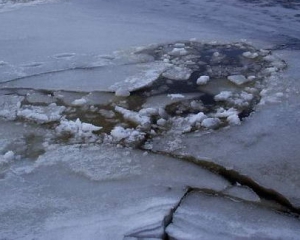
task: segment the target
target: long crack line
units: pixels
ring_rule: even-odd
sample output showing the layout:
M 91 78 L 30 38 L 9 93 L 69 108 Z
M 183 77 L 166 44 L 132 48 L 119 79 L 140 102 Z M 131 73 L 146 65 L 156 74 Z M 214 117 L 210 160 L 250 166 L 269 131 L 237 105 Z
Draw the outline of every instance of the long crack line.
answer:
M 206 161 L 208 160 L 198 159 L 193 156 L 189 155 L 182 155 L 174 153 L 159 151 L 149 150 L 145 150 L 155 154 L 162 155 L 171 157 L 194 164 L 208 170 L 213 173 L 217 174 L 221 176 L 227 180 L 232 184 L 240 184 L 248 187 L 254 191 L 260 198 L 278 204 L 284 208 L 280 211 L 294 215 L 300 219 L 300 209 L 296 207 L 284 196 L 278 192 L 272 189 L 267 188 L 260 185 L 251 178 L 240 173 L 234 170 L 229 170 L 222 166 L 212 162 Z

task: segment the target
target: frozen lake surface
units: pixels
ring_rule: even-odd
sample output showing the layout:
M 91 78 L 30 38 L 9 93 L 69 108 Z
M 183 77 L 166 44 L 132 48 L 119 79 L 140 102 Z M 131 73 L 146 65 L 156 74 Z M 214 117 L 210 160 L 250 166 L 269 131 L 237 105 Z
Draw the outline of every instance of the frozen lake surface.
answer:
M 0 0 L 0 239 L 215 239 L 298 239 L 300 232 L 300 147 L 299 109 L 300 73 L 300 3 L 296 0 L 292 1 L 270 0 L 266 1 L 234 0 L 223 1 L 171 0 L 111 0 Z

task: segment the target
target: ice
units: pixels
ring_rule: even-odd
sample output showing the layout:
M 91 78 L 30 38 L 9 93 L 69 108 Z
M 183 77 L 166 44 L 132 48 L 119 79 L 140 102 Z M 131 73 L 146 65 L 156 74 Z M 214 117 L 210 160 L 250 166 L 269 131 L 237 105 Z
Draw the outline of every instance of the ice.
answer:
M 210 76 L 200 76 L 197 80 L 197 84 L 199 85 L 203 85 L 207 84 L 210 78 L 208 77 Z
M 76 119 L 75 121 L 63 119 L 59 122 L 61 123 L 55 129 L 58 135 L 64 135 L 68 134 L 72 135 L 75 139 L 79 138 L 88 139 L 93 137 L 94 136 L 93 133 L 102 129 L 102 127 L 93 125 L 93 124 L 83 122 L 82 123 L 80 119 Z
M 256 238 L 299 238 L 299 221 L 288 214 L 282 215 L 269 208 L 257 205 L 257 196 L 246 193 L 244 186 L 235 187 L 219 176 L 185 161 L 187 156 L 179 160 L 166 156 L 175 153 L 192 156 L 234 170 L 263 187 L 278 192 L 295 206 L 299 207 L 299 100 L 299 17 L 295 13 L 300 7 L 295 1 L 284 3 L 280 1 L 250 1 L 232 0 L 224 1 L 126 0 L 122 1 L 86 0 L 59 1 L 2 1 L 0 5 L 0 79 L 1 83 L 0 110 L 0 161 L 4 163 L 0 170 L 0 236 L 4 239 L 116 239 L 163 238 L 165 218 L 186 192 L 186 187 L 191 186 L 215 193 L 215 196 L 188 196 L 179 206 L 167 231 L 171 238 L 196 239 L 202 236 L 209 239 Z M 195 91 L 204 91 L 193 96 L 181 89 L 185 98 L 171 99 L 165 94 L 158 95 L 144 94 L 144 89 L 154 87 L 160 82 L 169 79 L 195 86 Z M 48 140 L 38 140 L 45 148 L 33 162 L 27 158 L 29 150 L 37 145 L 33 136 L 18 145 L 19 140 L 38 133 Z M 217 79 L 218 67 L 213 71 L 206 65 L 193 75 L 193 62 L 201 63 L 205 60 L 209 65 L 224 61 L 225 78 Z M 105 116 L 106 135 L 100 131 L 101 119 L 92 119 L 95 125 L 82 120 L 76 121 L 77 110 L 87 120 L 91 117 L 85 110 Z M 261 50 L 236 48 L 232 56 L 226 56 L 226 50 L 219 50 L 219 42 L 231 49 L 234 42 L 248 43 Z M 175 117 L 169 116 L 163 108 L 175 102 L 180 107 L 183 101 L 190 103 L 187 113 L 180 110 Z M 203 54 L 191 57 L 189 44 L 198 44 L 197 39 L 206 45 Z M 129 148 L 120 147 L 140 135 L 146 138 Z M 198 75 L 212 77 L 206 85 L 196 86 Z M 75 99 L 86 99 L 88 103 L 78 109 L 71 106 Z M 198 125 L 221 121 L 212 131 Z M 245 63 L 244 68 L 231 69 L 236 58 Z M 2 157 L 9 151 L 15 152 L 15 159 L 8 162 Z M 201 110 L 199 97 L 212 100 Z M 74 141 L 66 141 L 69 135 L 85 135 L 89 137 L 79 137 Z M 167 48 L 167 56 L 158 56 L 161 45 Z M 128 98 L 118 98 L 116 92 L 121 89 L 125 94 Z M 72 129 L 64 136 L 55 128 Z M 233 82 L 225 80 L 228 75 L 236 76 Z M 259 67 L 268 69 L 261 74 L 256 74 Z M 136 93 L 141 105 L 135 103 Z M 74 118 L 69 119 L 66 114 L 74 114 Z M 222 127 L 228 123 L 238 126 Z M 254 63 L 264 61 L 260 67 Z M 169 132 L 163 132 L 169 127 L 173 129 Z M 141 152 L 137 148 L 150 149 Z M 77 127 L 73 132 L 71 125 Z
M 201 126 L 202 126 L 206 128 L 213 129 L 219 126 L 220 122 L 221 123 L 219 119 L 217 118 L 206 118 L 202 120 Z
M 52 239 L 63 236 L 68 239 L 84 238 L 93 239 L 122 239 L 126 235 L 133 234 L 142 230 L 146 231 L 154 226 L 159 227 L 162 234 L 164 217 L 168 214 L 184 193 L 185 186 L 191 185 L 223 191 L 229 184 L 219 177 L 199 168 L 195 168 L 183 162 L 167 157 L 160 157 L 150 154 L 146 155 L 141 151 L 132 151 L 128 148 L 117 148 L 113 146 L 90 146 L 82 145 L 65 146 L 57 145 L 49 146 L 47 152 L 31 165 L 26 168 L 18 166 L 13 169 L 14 173 L 1 180 L 0 191 L 6 190 L 6 194 L 1 195 L 0 209 L 1 215 L 5 216 L 5 221 L 1 221 L 1 237 L 31 239 L 29 238 Z M 29 209 L 32 214 L 27 214 Z
M 168 94 L 167 96 L 171 98 L 171 100 L 176 99 L 180 99 L 185 98 L 185 96 L 181 94 Z
M 13 151 L 10 151 L 6 152 L 3 156 L 3 157 L 6 161 L 10 161 L 14 159 L 15 155 Z
M 0 117 L 10 120 L 14 120 L 17 116 L 17 113 L 20 108 L 22 100 L 25 98 L 21 96 L 2 95 L 0 97 L 0 107 L 1 105 L 0 113 Z
M 130 92 L 129 91 L 125 89 L 120 88 L 116 90 L 115 95 L 121 97 L 126 97 L 130 96 Z
M 115 142 L 119 143 L 120 142 L 123 140 L 127 143 L 129 144 L 143 140 L 145 136 L 145 134 L 137 130 L 133 129 L 126 129 L 120 126 L 116 126 L 111 132 L 110 134 L 112 137 L 113 138 L 112 141 Z
M 87 102 L 88 101 L 84 98 L 80 98 L 82 99 L 75 99 L 72 103 L 73 106 L 82 106 L 86 104 Z
M 144 115 L 137 112 L 131 111 L 127 109 L 117 106 L 115 107 L 115 111 L 122 114 L 124 118 L 128 120 L 133 122 L 134 123 L 142 126 L 145 127 L 149 126 L 149 125 L 151 122 L 149 117 Z
M 228 91 L 223 91 L 221 92 L 213 98 L 217 101 L 225 101 L 229 99 L 232 95 L 232 92 Z
M 64 106 L 58 106 L 55 104 L 49 104 L 51 105 L 45 107 L 39 106 L 35 106 L 25 105 L 20 108 L 17 112 L 17 116 L 26 120 L 33 121 L 39 123 L 47 123 L 59 121 L 62 117 L 62 113 L 64 112 L 65 108 Z
M 185 80 L 189 79 L 190 76 L 192 72 L 190 69 L 183 67 L 174 66 L 162 73 L 162 75 L 166 78 L 174 80 Z
M 269 209 L 251 203 L 239 202 L 220 196 L 207 195 L 203 193 L 191 193 L 185 200 L 175 214 L 171 225 L 167 228 L 167 232 L 170 238 L 179 239 L 240 239 L 244 238 L 251 239 L 297 239 L 300 232 L 299 228 L 300 224 L 298 220 L 294 218 L 290 218 L 282 214 L 277 213 Z
M 252 80 L 245 78 L 245 76 L 241 75 L 232 75 L 227 77 L 229 81 L 230 81 L 238 85 L 241 85 L 246 83 Z
M 243 55 L 244 57 L 254 59 L 252 58 L 257 58 L 259 56 L 258 53 L 244 52 Z

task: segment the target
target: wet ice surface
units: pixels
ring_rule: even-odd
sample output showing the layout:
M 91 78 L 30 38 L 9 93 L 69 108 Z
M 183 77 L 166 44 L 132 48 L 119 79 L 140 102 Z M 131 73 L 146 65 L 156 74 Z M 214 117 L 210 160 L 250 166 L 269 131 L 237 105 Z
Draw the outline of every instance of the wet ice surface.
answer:
M 229 1 L 226 5 L 222 2 L 176 1 L 112 1 L 90 0 L 84 1 L 0 1 L 0 44 L 5 47 L 0 48 L 0 200 L 0 238 L 9 239 L 143 239 L 196 239 L 203 235 L 209 239 L 238 237 L 247 239 L 272 238 L 296 239 L 299 234 L 299 147 L 298 115 L 299 99 L 299 19 L 296 2 L 290 1 L 288 5 L 281 1 Z M 210 222 L 217 216 L 218 228 Z M 215 195 L 195 193 L 199 191 Z

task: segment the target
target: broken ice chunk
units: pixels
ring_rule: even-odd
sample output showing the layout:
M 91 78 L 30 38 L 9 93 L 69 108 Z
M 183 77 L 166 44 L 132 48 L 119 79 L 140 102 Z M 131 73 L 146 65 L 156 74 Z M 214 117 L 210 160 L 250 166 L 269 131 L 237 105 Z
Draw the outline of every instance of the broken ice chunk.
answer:
M 245 83 L 250 82 L 251 80 L 246 78 L 245 76 L 241 75 L 230 75 L 232 76 L 228 76 L 227 79 L 232 82 L 236 84 L 237 85 L 241 85 Z
M 87 102 L 87 100 L 83 98 L 79 98 L 81 99 L 77 99 L 72 102 L 72 105 L 75 106 L 82 106 L 86 104 Z
M 234 114 L 227 117 L 227 122 L 232 125 L 240 125 L 241 123 L 239 116 L 236 114 Z
M 206 128 L 213 129 L 219 126 L 221 122 L 219 118 L 207 118 L 203 120 L 201 124 L 201 126 Z
M 4 96 L 0 96 L 0 117 L 2 117 L 8 120 L 13 120 L 16 118 L 18 109 L 19 109 L 21 105 L 21 101 L 23 101 L 24 97 L 20 96 L 2 95 Z
M 10 161 L 14 159 L 15 155 L 13 151 L 9 151 L 5 153 L 3 157 L 6 161 Z
M 167 96 L 173 100 L 174 99 L 178 99 L 185 98 L 185 96 L 181 94 L 168 94 Z
M 190 77 L 192 73 L 192 70 L 188 68 L 182 67 L 176 67 L 174 66 L 163 73 L 162 76 L 169 79 L 176 80 L 188 80 Z
M 116 106 L 115 109 L 115 111 L 123 115 L 124 118 L 135 123 L 144 127 L 148 127 L 150 125 L 151 121 L 149 117 L 147 116 L 143 116 L 140 114 L 136 112 L 129 110 L 126 109 L 118 106 Z
M 213 100 L 218 101 L 225 101 L 232 97 L 232 92 L 228 91 L 223 91 L 221 92 L 213 98 L 215 99 Z
M 197 80 L 197 84 L 199 85 L 203 85 L 207 84 L 207 82 L 211 79 L 209 78 L 211 77 L 207 76 L 203 75 L 205 76 L 200 76 Z
M 133 143 L 138 142 L 144 139 L 145 133 L 143 133 L 137 130 L 133 129 L 126 129 L 120 126 L 116 126 L 111 132 L 110 134 L 115 142 L 119 142 L 123 140 L 125 140 L 126 143 Z
M 18 110 L 17 115 L 19 117 L 21 117 L 27 120 L 33 121 L 41 124 L 46 123 L 48 123 L 58 121 L 61 119 L 63 111 L 65 110 L 65 106 L 58 106 L 55 104 L 50 104 L 50 105 L 46 107 L 38 106 L 25 106 L 22 108 Z
M 98 131 L 102 129 L 102 127 L 96 126 L 92 124 L 88 123 L 81 122 L 81 121 L 78 117 L 76 121 L 68 120 L 65 119 L 61 120 L 60 125 L 57 126 L 55 130 L 60 135 L 67 134 L 65 133 L 73 135 L 75 137 L 82 137 L 86 138 L 91 137 L 93 132 Z
M 188 122 L 192 125 L 196 125 L 197 123 L 201 123 L 203 120 L 207 118 L 207 117 L 203 112 L 199 112 L 198 114 L 189 115 L 187 118 Z
M 258 53 L 252 53 L 248 51 L 249 52 L 244 52 L 242 55 L 246 58 L 254 59 L 255 58 L 259 56 Z
M 175 56 L 183 56 L 187 54 L 188 52 L 187 50 L 181 47 L 179 48 L 175 48 L 170 52 L 169 53 L 170 55 Z
M 129 91 L 126 89 L 120 88 L 116 90 L 115 95 L 119 97 L 126 97 L 130 96 L 130 91 Z

